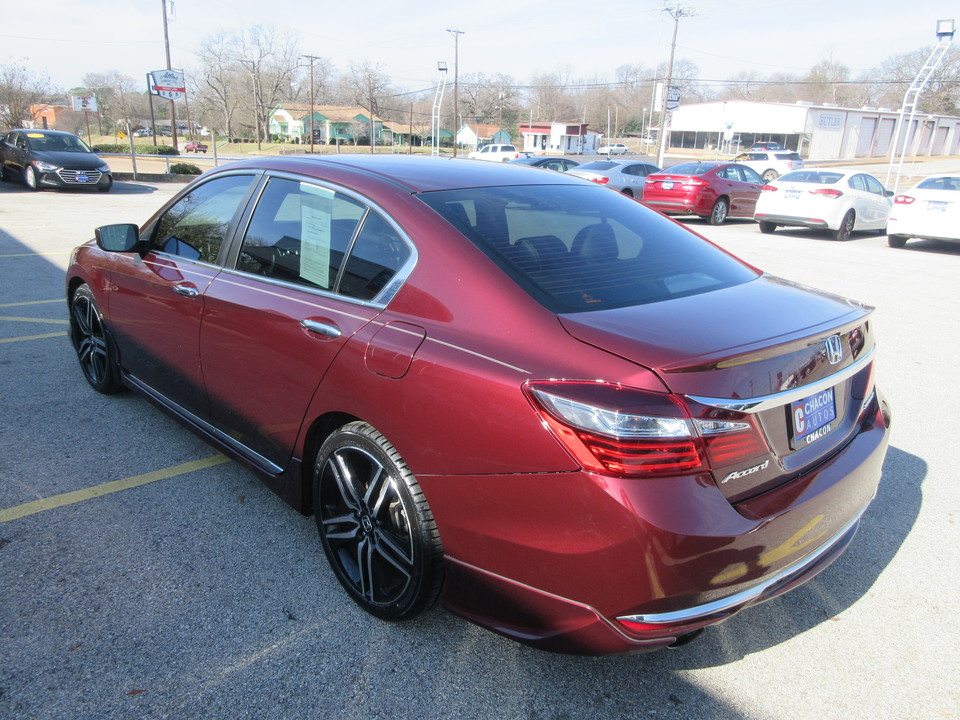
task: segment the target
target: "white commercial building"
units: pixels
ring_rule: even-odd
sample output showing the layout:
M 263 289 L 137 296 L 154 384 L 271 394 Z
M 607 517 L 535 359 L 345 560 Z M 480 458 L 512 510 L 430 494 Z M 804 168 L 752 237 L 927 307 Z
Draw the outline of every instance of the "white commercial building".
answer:
M 672 113 L 670 146 L 674 148 L 719 149 L 722 154 L 733 154 L 755 142 L 775 141 L 812 159 L 822 160 L 889 156 L 900 110 L 865 107 L 859 109 L 799 102 L 794 104 L 741 101 L 725 101 L 682 106 Z M 957 154 L 960 149 L 960 118 L 952 116 L 917 114 L 911 128 L 907 154 L 924 156 Z

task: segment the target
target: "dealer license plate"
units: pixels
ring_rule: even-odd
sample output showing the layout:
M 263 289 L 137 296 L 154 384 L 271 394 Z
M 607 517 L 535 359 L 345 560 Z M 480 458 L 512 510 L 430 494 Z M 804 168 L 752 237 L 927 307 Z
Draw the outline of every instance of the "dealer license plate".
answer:
M 669 190 L 673 189 L 674 185 L 675 184 L 671 181 L 665 181 L 661 183 L 661 185 L 662 189 Z
M 797 199 L 800 195 L 800 190 L 786 190 L 784 196 L 788 199 Z
M 934 211 L 945 212 L 947 208 L 948 203 L 939 201 L 928 201 L 927 210 L 930 211 Z
M 830 388 L 802 399 L 791 404 L 791 417 L 794 447 L 803 447 L 812 443 L 831 432 L 835 428 L 836 412 L 834 388 Z
M 82 173 L 78 173 L 76 177 L 77 182 L 84 183 L 85 183 L 89 181 L 89 177 L 87 175 Z

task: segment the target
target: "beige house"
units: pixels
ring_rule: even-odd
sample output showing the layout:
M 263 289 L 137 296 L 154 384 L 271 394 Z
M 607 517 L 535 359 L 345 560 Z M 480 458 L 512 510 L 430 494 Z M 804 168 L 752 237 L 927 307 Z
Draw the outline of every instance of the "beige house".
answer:
M 321 105 L 313 105 L 313 121 L 314 141 L 319 143 L 346 142 L 354 143 L 360 138 L 367 138 L 370 134 L 371 119 L 368 111 L 360 107 Z M 279 136 L 288 141 L 301 142 L 309 142 L 311 122 L 311 106 L 307 104 L 284 103 L 275 107 L 270 116 L 269 131 L 271 136 Z M 374 117 L 373 122 L 374 139 L 378 144 L 382 142 L 383 122 L 380 118 Z

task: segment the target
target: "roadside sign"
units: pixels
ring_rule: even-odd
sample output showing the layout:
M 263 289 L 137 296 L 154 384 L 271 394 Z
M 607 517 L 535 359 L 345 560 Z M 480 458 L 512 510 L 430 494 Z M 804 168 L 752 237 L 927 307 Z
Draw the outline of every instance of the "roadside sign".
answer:
M 150 92 L 155 95 L 171 100 L 181 99 L 186 91 L 184 79 L 184 73 L 180 70 L 159 70 L 149 73 L 150 81 Z
M 681 94 L 681 89 L 679 86 L 671 85 L 668 90 L 667 97 L 666 110 L 671 111 L 675 110 L 680 106 Z
M 72 99 L 73 110 L 77 112 L 85 111 L 96 112 L 97 110 L 97 104 L 95 96 L 92 95 L 88 96 L 73 96 Z

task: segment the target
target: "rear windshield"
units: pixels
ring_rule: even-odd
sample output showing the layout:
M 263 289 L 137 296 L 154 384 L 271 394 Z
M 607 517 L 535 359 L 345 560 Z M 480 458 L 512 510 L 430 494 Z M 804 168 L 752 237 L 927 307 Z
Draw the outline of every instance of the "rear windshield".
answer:
M 603 171 L 619 166 L 615 163 L 606 161 L 593 161 L 579 165 L 578 170 L 586 170 Z
M 960 190 L 960 177 L 941 177 L 937 178 L 927 178 L 917 185 L 917 189 L 946 190 Z
M 417 196 L 446 219 L 507 272 L 527 293 L 555 313 L 570 313 L 633 306 L 712 291 L 756 279 L 757 272 L 681 226 L 625 196 L 597 186 L 535 185 L 458 190 L 423 193 Z
M 783 182 L 795 182 L 819 184 L 833 184 L 839 181 L 843 177 L 842 173 L 826 171 L 808 170 L 802 170 L 786 173 L 778 179 Z
M 699 175 L 707 172 L 715 168 L 715 165 L 705 165 L 701 163 L 682 163 L 666 168 L 660 172 L 675 175 Z

